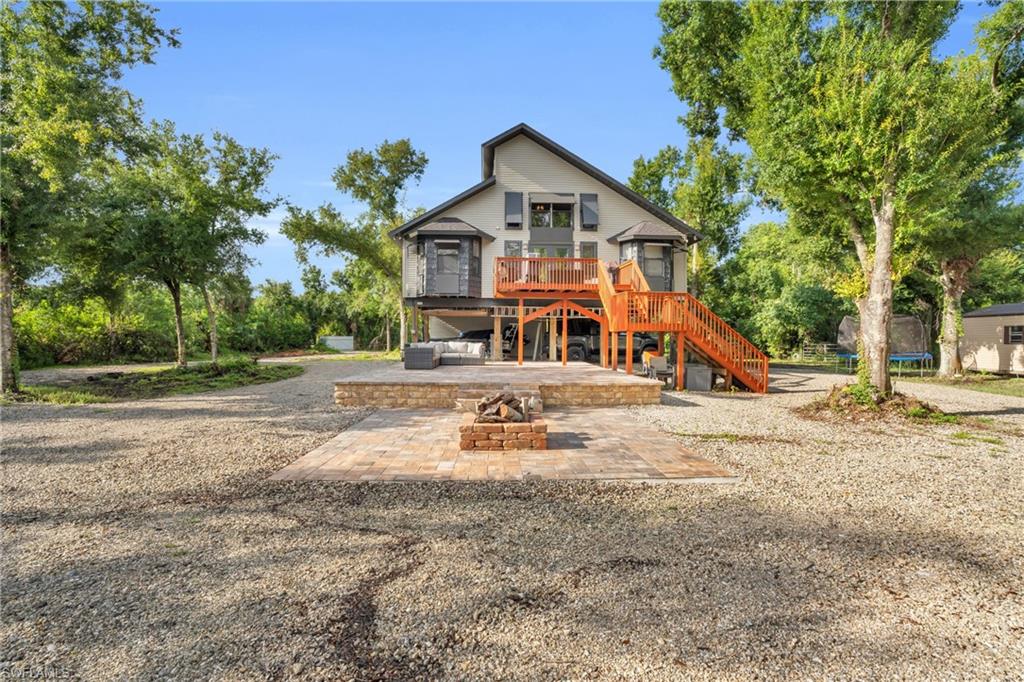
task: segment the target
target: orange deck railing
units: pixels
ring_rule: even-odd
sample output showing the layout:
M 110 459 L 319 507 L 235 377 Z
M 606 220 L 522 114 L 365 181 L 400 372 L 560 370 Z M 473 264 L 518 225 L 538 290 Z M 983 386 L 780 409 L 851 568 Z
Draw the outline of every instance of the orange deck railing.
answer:
M 495 268 L 495 295 L 527 292 L 534 293 L 554 292 L 581 293 L 598 293 L 598 260 L 578 258 L 545 258 L 497 257 Z

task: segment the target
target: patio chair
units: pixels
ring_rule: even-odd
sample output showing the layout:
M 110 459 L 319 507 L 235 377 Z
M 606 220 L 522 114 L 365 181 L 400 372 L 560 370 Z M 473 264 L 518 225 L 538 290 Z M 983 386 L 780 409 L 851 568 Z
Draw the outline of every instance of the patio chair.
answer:
M 671 388 L 674 383 L 674 373 L 673 368 L 664 357 L 652 354 L 645 353 L 645 359 L 644 366 L 646 377 L 658 380 L 664 383 L 667 387 Z

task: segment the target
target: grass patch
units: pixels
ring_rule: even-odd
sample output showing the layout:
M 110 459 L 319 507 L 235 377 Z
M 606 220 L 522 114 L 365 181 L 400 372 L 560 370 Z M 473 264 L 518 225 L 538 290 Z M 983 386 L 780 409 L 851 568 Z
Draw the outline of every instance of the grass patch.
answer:
M 682 437 L 689 437 L 704 441 L 722 441 L 730 443 L 782 443 L 796 445 L 801 444 L 797 441 L 789 438 L 770 436 L 751 434 L 742 434 L 726 432 L 714 433 L 684 432 L 676 432 L 675 435 Z
M 953 378 L 933 377 L 903 377 L 898 380 L 957 387 L 980 392 L 1024 398 L 1024 378 L 1002 376 L 987 374 L 971 374 Z
M 124 372 L 102 372 L 58 386 L 27 386 L 20 395 L 6 397 L 4 402 L 39 402 L 57 404 L 81 404 L 155 398 L 172 395 L 193 394 L 277 381 L 297 376 L 303 372 L 303 368 L 295 365 L 260 365 L 249 360 L 239 359 L 221 363 L 217 367 L 207 364 L 183 368 L 146 368 L 140 371 Z

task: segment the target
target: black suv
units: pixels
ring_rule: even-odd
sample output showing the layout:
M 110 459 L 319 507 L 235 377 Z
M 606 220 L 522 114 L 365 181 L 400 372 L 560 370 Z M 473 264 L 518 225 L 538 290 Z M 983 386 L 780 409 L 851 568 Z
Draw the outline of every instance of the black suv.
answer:
M 597 357 L 600 353 L 600 324 L 589 319 L 573 318 L 568 321 L 567 357 L 571 361 L 582 361 Z M 633 332 L 633 350 L 634 360 L 640 359 L 644 351 L 656 351 L 658 346 L 656 337 L 651 334 L 639 332 Z M 626 332 L 619 332 L 618 347 L 618 352 L 621 358 L 625 356 Z M 561 339 L 559 335 L 558 342 L 559 353 L 561 346 Z

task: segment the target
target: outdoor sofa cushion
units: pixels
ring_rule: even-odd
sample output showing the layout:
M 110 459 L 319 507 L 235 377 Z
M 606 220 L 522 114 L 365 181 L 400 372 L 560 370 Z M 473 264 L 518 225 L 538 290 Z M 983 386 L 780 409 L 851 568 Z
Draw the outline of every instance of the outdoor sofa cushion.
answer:
M 454 341 L 415 342 L 406 346 L 406 369 L 431 369 L 439 364 L 448 365 L 482 365 L 485 361 L 485 344 L 478 342 Z M 429 367 L 426 360 L 428 349 L 431 358 Z M 416 359 L 410 363 L 410 352 Z

